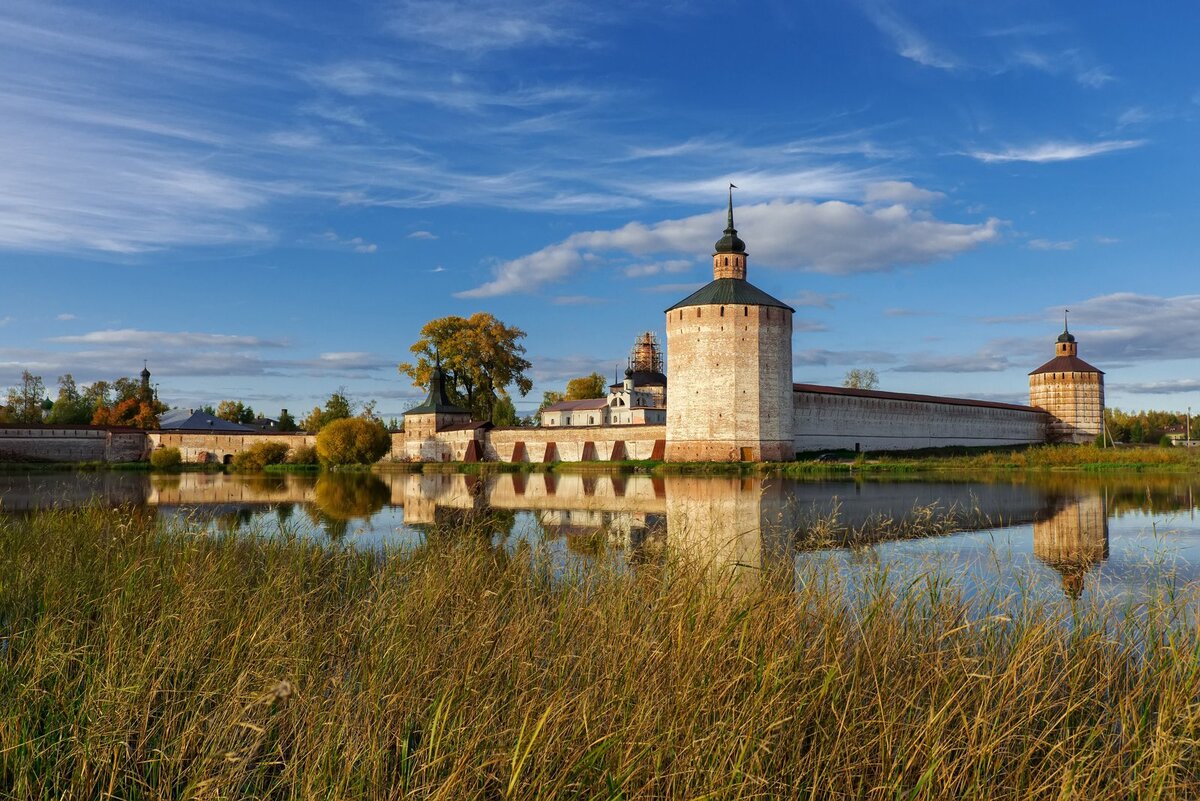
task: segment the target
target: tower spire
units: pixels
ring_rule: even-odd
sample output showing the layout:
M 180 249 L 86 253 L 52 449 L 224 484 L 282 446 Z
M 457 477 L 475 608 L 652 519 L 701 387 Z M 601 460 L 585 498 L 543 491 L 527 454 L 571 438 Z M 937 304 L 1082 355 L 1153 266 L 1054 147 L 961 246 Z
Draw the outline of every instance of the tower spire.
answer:
M 729 183 L 729 194 L 728 209 L 727 228 L 725 234 L 736 233 L 734 226 L 732 195 L 732 189 L 737 188 L 735 184 Z
M 1068 317 L 1069 313 L 1069 309 L 1064 309 L 1064 333 L 1069 333 Z

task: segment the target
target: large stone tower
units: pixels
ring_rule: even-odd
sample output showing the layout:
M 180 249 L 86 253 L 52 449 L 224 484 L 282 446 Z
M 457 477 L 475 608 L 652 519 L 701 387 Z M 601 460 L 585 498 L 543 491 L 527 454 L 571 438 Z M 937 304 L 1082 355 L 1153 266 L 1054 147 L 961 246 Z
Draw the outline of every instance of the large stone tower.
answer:
M 1030 405 L 1043 409 L 1051 415 L 1048 437 L 1051 442 L 1091 443 L 1103 430 L 1104 414 L 1103 372 L 1079 358 L 1076 339 L 1065 322 L 1063 332 L 1057 339 L 1054 358 L 1030 374 Z
M 671 399 L 667 406 L 666 455 L 668 461 L 777 461 L 794 459 L 792 392 L 792 308 L 746 281 L 747 249 L 734 228 L 732 198 L 730 194 L 727 228 L 713 250 L 713 281 L 666 311 L 667 353 L 667 382 L 671 389 Z

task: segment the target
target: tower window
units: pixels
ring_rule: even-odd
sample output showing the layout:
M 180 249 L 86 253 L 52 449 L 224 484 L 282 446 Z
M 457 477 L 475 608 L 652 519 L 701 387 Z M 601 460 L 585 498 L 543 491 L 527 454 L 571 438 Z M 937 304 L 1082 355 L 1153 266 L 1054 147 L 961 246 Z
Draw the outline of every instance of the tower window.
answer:
M 701 315 L 701 309 L 699 308 L 697 308 L 696 312 L 696 316 L 699 318 Z
M 721 307 L 720 308 L 720 316 L 723 317 L 724 315 L 725 310 L 723 306 Z
M 726 257 L 724 259 L 724 266 L 729 266 L 729 259 L 730 258 Z
M 748 307 L 744 307 L 744 316 L 748 316 Z

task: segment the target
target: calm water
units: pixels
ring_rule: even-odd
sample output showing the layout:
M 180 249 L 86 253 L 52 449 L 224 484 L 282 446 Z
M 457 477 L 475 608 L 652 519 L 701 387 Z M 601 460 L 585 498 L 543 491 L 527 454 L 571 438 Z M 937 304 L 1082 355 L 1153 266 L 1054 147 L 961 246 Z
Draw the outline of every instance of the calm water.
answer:
M 219 474 L 150 475 L 113 473 L 0 474 L 0 513 L 23 514 L 96 502 L 139 505 L 198 530 L 244 530 L 269 535 L 283 527 L 302 536 L 363 547 L 421 544 L 432 526 L 473 520 L 502 547 L 542 546 L 563 561 L 616 558 L 630 564 L 660 559 L 667 549 L 750 572 L 770 561 L 831 560 L 851 578 L 865 566 L 887 565 L 906 572 L 934 565 L 976 588 L 1001 586 L 1060 596 L 1138 592 L 1168 582 L 1180 585 L 1200 581 L 1200 524 L 1195 515 L 1200 483 L 1189 476 L 1139 474 L 1112 476 L 1067 475 L 984 477 L 971 480 L 809 480 L 540 474 L 481 477 L 452 474 L 238 476 Z M 932 520 L 942 534 L 913 538 L 906 525 Z M 854 534 L 883 540 L 852 547 L 831 546 Z

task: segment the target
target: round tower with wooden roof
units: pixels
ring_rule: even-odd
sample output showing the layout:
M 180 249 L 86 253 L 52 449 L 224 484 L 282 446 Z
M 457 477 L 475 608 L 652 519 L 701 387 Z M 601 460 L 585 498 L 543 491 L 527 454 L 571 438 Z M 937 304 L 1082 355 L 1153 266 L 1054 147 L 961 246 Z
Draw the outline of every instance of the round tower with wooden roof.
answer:
M 667 461 L 777 461 L 794 459 L 792 392 L 792 308 L 747 282 L 747 249 L 734 227 L 732 197 L 730 192 L 727 227 L 713 249 L 713 281 L 666 311 L 667 383 L 671 388 L 671 401 L 667 404 L 666 455 Z
M 1104 422 L 1104 397 L 1103 372 L 1078 357 L 1078 343 L 1064 320 L 1064 331 L 1056 341 L 1054 358 L 1030 374 L 1030 405 L 1044 410 L 1052 416 L 1046 437 L 1051 442 L 1089 443 L 1102 433 Z

